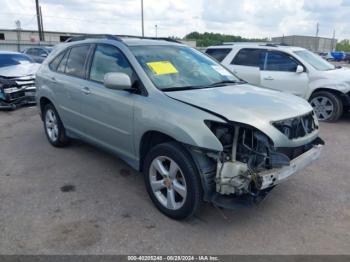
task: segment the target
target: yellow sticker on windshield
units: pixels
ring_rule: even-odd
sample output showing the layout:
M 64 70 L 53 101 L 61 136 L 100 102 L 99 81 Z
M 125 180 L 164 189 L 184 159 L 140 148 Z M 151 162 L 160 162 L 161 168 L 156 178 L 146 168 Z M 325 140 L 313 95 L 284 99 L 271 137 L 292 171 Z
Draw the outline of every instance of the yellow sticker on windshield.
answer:
M 152 71 L 155 75 L 174 74 L 178 73 L 177 69 L 174 66 L 170 61 L 160 61 L 158 62 L 151 62 L 147 63 L 147 65 Z

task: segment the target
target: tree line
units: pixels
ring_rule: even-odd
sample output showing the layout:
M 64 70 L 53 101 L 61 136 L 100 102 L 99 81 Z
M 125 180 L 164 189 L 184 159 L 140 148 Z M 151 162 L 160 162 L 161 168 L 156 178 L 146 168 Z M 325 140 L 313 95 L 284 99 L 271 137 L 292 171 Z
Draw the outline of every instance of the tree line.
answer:
M 184 40 L 196 40 L 197 42 L 197 46 L 200 47 L 206 47 L 208 46 L 221 44 L 224 42 L 265 42 L 269 40 L 266 38 L 246 38 L 239 36 L 232 35 L 228 35 L 216 33 L 211 33 L 207 32 L 203 33 L 195 32 L 191 32 L 184 37 Z

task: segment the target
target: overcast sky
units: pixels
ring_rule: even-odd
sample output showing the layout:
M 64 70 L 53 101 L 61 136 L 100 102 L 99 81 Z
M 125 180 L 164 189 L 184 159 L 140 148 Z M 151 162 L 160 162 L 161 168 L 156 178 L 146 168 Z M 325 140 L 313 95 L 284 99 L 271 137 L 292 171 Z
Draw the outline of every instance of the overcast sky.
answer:
M 319 36 L 331 37 L 335 28 L 337 39 L 350 38 L 350 0 L 203 0 L 144 0 L 145 31 L 146 35 L 155 36 L 155 25 L 158 24 L 158 36 L 177 36 L 182 37 L 188 33 L 194 31 L 204 32 L 205 31 L 239 35 L 247 37 L 269 37 L 292 34 L 315 35 L 317 21 L 320 25 Z M 40 0 L 43 16 L 45 30 L 90 33 L 105 33 L 141 35 L 140 0 Z M 23 29 L 36 29 L 35 6 L 35 0 L 0 0 L 0 28 L 14 28 L 17 18 L 21 21 Z

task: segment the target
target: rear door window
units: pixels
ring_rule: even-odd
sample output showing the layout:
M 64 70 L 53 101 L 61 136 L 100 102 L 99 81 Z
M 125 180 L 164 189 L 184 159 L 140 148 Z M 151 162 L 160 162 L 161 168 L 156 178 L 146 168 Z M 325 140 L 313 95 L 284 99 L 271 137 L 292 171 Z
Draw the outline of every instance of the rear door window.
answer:
M 275 71 L 292 72 L 296 72 L 297 67 L 299 64 L 292 56 L 286 53 L 278 51 L 269 51 L 268 54 L 267 58 L 266 69 L 264 70 L 271 71 Z
M 206 50 L 206 54 L 210 55 L 212 57 L 218 61 L 221 62 L 225 59 L 226 56 L 230 53 L 232 49 L 230 48 L 219 48 L 213 49 L 215 48 L 211 48 Z
M 70 51 L 65 70 L 65 73 L 75 77 L 84 78 L 85 76 L 85 69 L 86 59 L 88 55 L 90 47 L 90 45 L 84 45 L 80 46 L 72 47 Z
M 264 49 L 244 48 L 239 51 L 236 55 L 231 63 L 231 64 L 236 65 L 248 66 L 255 67 L 259 67 L 261 71 L 262 70 L 264 69 L 266 58 L 267 51 Z

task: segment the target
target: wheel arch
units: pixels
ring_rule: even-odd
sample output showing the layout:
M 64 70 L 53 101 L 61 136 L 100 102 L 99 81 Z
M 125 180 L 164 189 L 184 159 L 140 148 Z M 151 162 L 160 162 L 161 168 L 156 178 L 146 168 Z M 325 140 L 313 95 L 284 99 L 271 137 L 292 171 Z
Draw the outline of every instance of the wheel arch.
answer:
M 308 100 L 316 93 L 322 91 L 332 93 L 334 95 L 335 95 L 340 98 L 344 106 L 350 106 L 350 98 L 348 97 L 342 92 L 338 90 L 329 88 L 328 88 L 321 87 L 314 90 L 313 90 L 308 99 Z
M 203 198 L 206 202 L 210 200 L 210 196 L 215 189 L 213 186 L 213 179 L 216 173 L 216 161 L 215 161 L 207 156 L 203 153 L 209 149 L 194 148 L 192 151 L 190 146 L 179 141 L 173 137 L 162 132 L 152 130 L 144 133 L 140 141 L 139 154 L 139 171 L 143 172 L 144 161 L 148 152 L 154 147 L 162 143 L 169 142 L 176 142 L 183 146 L 183 147 L 188 153 L 188 155 L 192 160 L 200 178 L 204 195 L 203 194 Z
M 151 130 L 144 133 L 141 138 L 139 148 L 139 155 L 140 159 L 139 164 L 139 170 L 143 172 L 143 168 L 144 160 L 148 152 L 155 146 L 159 144 L 172 141 L 176 141 L 178 142 L 176 139 L 171 136 L 159 131 L 153 130 Z

